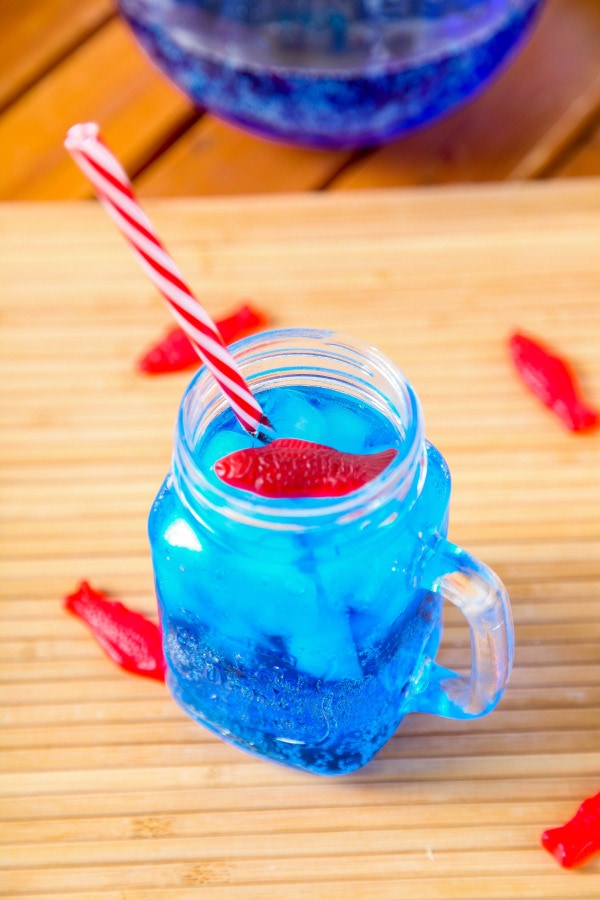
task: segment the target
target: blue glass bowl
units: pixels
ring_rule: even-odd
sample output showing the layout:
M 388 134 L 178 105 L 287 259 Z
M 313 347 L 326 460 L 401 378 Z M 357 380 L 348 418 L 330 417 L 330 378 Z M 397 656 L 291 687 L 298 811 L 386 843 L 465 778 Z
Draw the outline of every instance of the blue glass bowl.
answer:
M 480 89 L 528 33 L 543 0 L 118 0 L 119 8 L 149 56 L 198 106 L 264 137 L 322 148 L 350 148 L 383 143 L 450 110 Z

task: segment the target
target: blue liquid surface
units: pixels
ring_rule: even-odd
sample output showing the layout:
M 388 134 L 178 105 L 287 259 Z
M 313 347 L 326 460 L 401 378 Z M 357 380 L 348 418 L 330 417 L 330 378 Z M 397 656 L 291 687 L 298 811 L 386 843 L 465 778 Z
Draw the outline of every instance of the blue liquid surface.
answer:
M 384 0 L 320 2 L 264 0 L 258 3 L 224 2 L 220 0 L 120 0 L 120 8 L 147 52 L 160 68 L 200 106 L 266 137 L 325 148 L 347 148 L 383 142 L 441 115 L 477 91 L 504 61 L 530 27 L 541 0 L 415 0 L 391 3 Z
M 171 693 L 191 716 L 231 742 L 262 756 L 319 773 L 340 774 L 364 765 L 394 732 L 416 693 L 426 685 L 429 662 L 440 640 L 439 598 L 413 586 L 413 564 L 422 547 L 422 534 L 433 529 L 445 533 L 450 486 L 448 472 L 438 452 L 429 445 L 427 474 L 420 495 L 406 516 L 396 499 L 374 512 L 367 527 L 363 518 L 322 529 L 300 531 L 251 527 L 207 508 L 200 512 L 201 522 L 183 504 L 170 475 L 165 482 L 150 515 L 150 536 Z M 351 452 L 375 452 L 393 446 L 402 451 L 403 436 L 382 413 L 329 388 L 279 388 L 256 395 L 280 437 L 300 437 Z M 253 443 L 227 410 L 213 422 L 199 444 L 197 464 L 213 484 L 219 484 L 211 468 L 222 455 Z

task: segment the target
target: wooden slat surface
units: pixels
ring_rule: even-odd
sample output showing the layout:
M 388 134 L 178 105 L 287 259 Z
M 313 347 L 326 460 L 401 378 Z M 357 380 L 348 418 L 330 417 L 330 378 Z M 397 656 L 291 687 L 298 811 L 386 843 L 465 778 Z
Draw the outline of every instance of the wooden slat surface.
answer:
M 71 52 L 114 14 L 114 6 L 111 0 L 87 0 L 82 4 L 73 4 L 71 0 L 19 0 L 18 4 L 10 0 L 0 0 L 0 18 L 2 25 L 0 32 L 0 108 L 31 86 L 56 64 L 63 56 Z
M 112 19 L 10 106 L 0 118 L 0 142 L 3 164 L 0 170 L 0 200 L 40 200 L 87 197 L 92 195 L 89 186 L 63 149 L 63 142 L 69 127 L 76 122 L 92 119 L 101 122 L 104 135 L 132 175 L 148 161 L 161 145 L 196 115 L 190 102 L 167 83 L 142 57 L 125 25 L 119 19 Z
M 262 141 L 209 115 L 205 115 L 178 140 L 147 167 L 135 181 L 139 196 L 173 196 L 263 194 L 287 191 L 317 190 L 335 177 L 341 168 L 356 156 L 350 152 L 320 151 Z
M 552 174 L 561 177 L 587 177 L 597 175 L 600 171 L 600 128 L 594 128 L 574 153 L 569 155 L 557 165 Z
M 600 405 L 600 191 L 595 181 L 571 180 L 533 185 L 151 202 L 147 206 L 178 262 L 215 316 L 248 296 L 271 313 L 275 324 L 337 328 L 372 342 L 393 357 L 412 380 L 424 404 L 428 435 L 446 455 L 454 475 L 451 536 L 495 567 L 511 593 L 516 627 L 516 665 L 507 694 L 495 714 L 469 725 L 412 715 L 370 766 L 339 780 L 313 777 L 258 761 L 222 743 L 178 712 L 162 685 L 125 675 L 111 666 L 80 623 L 63 612 L 59 600 L 83 577 L 152 615 L 155 604 L 144 520 L 168 464 L 173 420 L 187 375 L 148 379 L 136 373 L 133 360 L 168 324 L 167 312 L 96 203 L 0 206 L 0 256 L 2 417 L 0 519 L 0 897 L 56 900 L 137 900 L 355 898 L 362 900 L 524 899 L 595 900 L 600 896 L 600 857 L 579 873 L 564 873 L 538 843 L 542 829 L 568 819 L 582 799 L 600 790 L 600 433 L 574 437 L 526 392 L 508 363 L 505 340 L 514 327 L 527 329 L 559 347 L 573 361 L 589 398 Z M 458 614 L 449 611 L 442 657 L 457 667 L 466 659 L 468 636 Z

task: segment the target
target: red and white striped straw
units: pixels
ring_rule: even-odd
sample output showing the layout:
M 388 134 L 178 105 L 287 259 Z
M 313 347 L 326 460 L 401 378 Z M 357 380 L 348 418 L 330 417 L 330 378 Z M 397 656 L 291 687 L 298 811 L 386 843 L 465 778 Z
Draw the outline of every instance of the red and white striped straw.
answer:
M 93 187 L 99 199 L 133 249 L 142 267 L 168 303 L 175 318 L 186 333 L 199 356 L 213 375 L 241 424 L 249 433 L 256 434 L 261 425 L 268 427 L 269 423 L 221 337 L 214 323 L 187 286 L 179 270 L 159 239 L 150 221 L 139 205 L 125 171 L 101 138 L 97 124 L 76 124 L 69 130 L 64 146 Z

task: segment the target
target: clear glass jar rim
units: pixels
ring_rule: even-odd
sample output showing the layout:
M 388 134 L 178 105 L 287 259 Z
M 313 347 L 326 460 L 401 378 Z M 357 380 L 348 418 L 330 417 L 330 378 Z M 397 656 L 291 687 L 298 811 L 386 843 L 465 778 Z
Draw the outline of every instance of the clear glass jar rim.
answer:
M 237 342 L 229 348 L 249 385 L 263 389 L 284 376 L 291 385 L 296 377 L 305 384 L 323 377 L 335 378 L 336 374 L 349 393 L 357 390 L 367 402 L 379 399 L 379 407 L 402 436 L 401 451 L 383 473 L 354 492 L 341 497 L 303 499 L 301 504 L 288 500 L 254 497 L 227 485 L 217 486 L 208 480 L 197 464 L 197 448 L 203 431 L 228 406 L 210 374 L 203 366 L 194 376 L 183 395 L 176 424 L 173 457 L 173 470 L 176 486 L 186 505 L 195 516 L 205 507 L 237 522 L 260 526 L 304 530 L 332 523 L 338 524 L 366 516 L 392 499 L 403 499 L 417 482 L 422 483 L 424 459 L 423 421 L 420 404 L 413 388 L 396 364 L 373 346 L 338 332 L 304 328 L 289 328 L 264 331 Z

